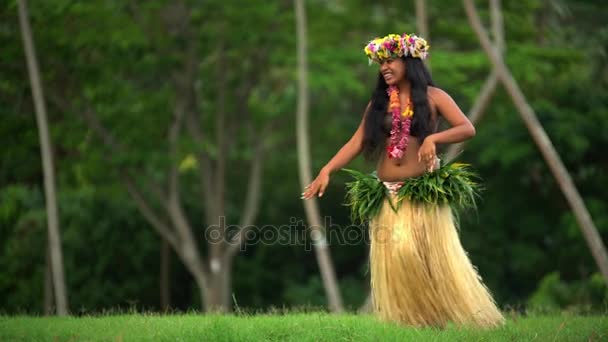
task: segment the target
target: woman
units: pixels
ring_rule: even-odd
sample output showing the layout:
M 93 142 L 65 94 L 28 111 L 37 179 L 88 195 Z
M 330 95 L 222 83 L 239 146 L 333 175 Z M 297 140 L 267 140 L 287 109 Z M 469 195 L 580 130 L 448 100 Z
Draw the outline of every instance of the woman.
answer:
M 322 196 L 333 172 L 341 169 L 362 152 L 369 159 L 378 159 L 376 170 L 371 176 L 353 170 L 343 169 L 355 177 L 354 181 L 347 184 L 347 195 L 353 219 L 368 221 L 371 235 L 370 258 L 371 290 L 374 311 L 382 319 L 410 325 L 445 327 L 448 322 L 490 327 L 504 323 L 504 318 L 460 243 L 452 209 L 474 206 L 477 186 L 466 166 L 462 164 L 441 165 L 436 155 L 436 144 L 461 142 L 475 136 L 475 128 L 447 93 L 434 86 L 423 61 L 427 57 L 429 46 L 425 40 L 414 35 L 391 34 L 368 43 L 364 50 L 371 63 L 376 62 L 379 66 L 378 82 L 358 128 L 352 137 L 322 169 L 314 181 L 305 188 L 302 198 L 309 199 L 316 195 Z M 452 125 L 448 130 L 437 131 L 440 116 Z

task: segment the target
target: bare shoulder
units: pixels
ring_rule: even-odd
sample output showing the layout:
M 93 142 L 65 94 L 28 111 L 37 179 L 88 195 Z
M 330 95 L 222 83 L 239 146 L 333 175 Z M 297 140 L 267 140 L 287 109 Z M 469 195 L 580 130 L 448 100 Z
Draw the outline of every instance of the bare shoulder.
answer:
M 449 94 L 440 88 L 432 86 L 428 86 L 427 93 L 428 98 L 433 104 L 437 106 L 438 105 L 444 104 L 447 102 L 453 102 L 453 100 Z
M 435 108 L 439 114 L 448 120 L 453 126 L 464 120 L 467 120 L 465 115 L 450 95 L 445 91 L 437 87 L 433 87 L 429 86 L 427 92 L 429 101 L 429 105 Z
M 445 98 L 450 96 L 446 92 L 441 89 L 437 87 L 432 86 L 428 86 L 427 91 L 427 97 L 429 105 L 430 106 L 433 120 L 436 121 L 442 110 L 445 105 Z
M 427 96 L 429 100 L 429 104 L 433 107 L 437 109 L 441 112 L 445 114 L 447 112 L 461 112 L 459 107 L 451 96 L 445 91 L 440 88 L 432 86 L 429 86 L 427 90 Z

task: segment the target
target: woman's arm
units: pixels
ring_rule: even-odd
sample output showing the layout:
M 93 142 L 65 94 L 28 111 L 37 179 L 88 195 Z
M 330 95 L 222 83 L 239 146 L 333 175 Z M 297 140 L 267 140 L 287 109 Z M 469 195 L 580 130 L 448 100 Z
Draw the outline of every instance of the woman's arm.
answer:
M 473 137 L 476 133 L 475 128 L 455 102 L 446 92 L 438 88 L 433 87 L 429 87 L 429 98 L 434 104 L 440 114 L 450 123 L 451 127 L 443 131 L 432 134 L 427 137 L 436 143 L 455 143 L 467 140 Z
M 440 114 L 450 123 L 451 127 L 443 131 L 432 134 L 426 137 L 418 152 L 418 160 L 427 162 L 430 170 L 434 164 L 436 148 L 436 143 L 455 143 L 464 141 L 473 137 L 476 133 L 475 128 L 455 102 L 445 91 L 435 87 L 429 87 L 428 94 L 429 100 L 435 107 Z
M 353 135 L 321 170 L 316 178 L 312 183 L 305 187 L 305 191 L 301 194 L 303 199 L 308 199 L 318 193 L 320 198 L 322 196 L 329 182 L 329 178 L 331 174 L 345 166 L 357 156 L 362 151 L 363 143 L 365 119 L 370 108 L 371 101 L 367 106 L 362 119 L 357 129 Z

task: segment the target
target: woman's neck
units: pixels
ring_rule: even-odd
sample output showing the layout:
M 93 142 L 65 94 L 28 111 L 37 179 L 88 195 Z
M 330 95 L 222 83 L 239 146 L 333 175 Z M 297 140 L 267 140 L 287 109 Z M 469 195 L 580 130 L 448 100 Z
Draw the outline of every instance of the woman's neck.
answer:
M 404 94 L 409 94 L 410 92 L 411 86 L 409 80 L 402 80 L 397 84 L 399 91 L 399 93 Z

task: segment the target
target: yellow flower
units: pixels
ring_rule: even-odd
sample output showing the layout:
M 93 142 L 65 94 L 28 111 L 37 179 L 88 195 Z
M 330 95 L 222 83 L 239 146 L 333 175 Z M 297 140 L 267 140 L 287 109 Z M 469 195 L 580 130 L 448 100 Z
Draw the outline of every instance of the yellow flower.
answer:
M 390 39 L 392 39 L 396 41 L 400 40 L 400 36 L 397 34 L 390 34 L 385 38 Z
M 420 38 L 418 38 L 415 43 L 415 46 L 416 50 L 421 51 L 425 51 L 428 47 L 427 43 L 424 39 Z
M 409 117 L 413 116 L 414 112 L 413 111 L 409 106 L 407 109 L 403 111 L 402 116 L 403 117 Z

